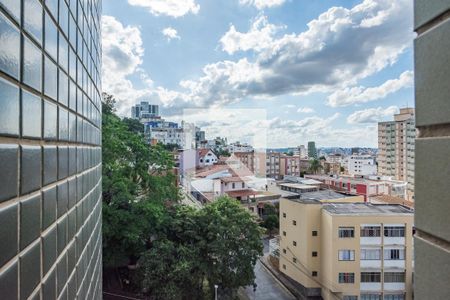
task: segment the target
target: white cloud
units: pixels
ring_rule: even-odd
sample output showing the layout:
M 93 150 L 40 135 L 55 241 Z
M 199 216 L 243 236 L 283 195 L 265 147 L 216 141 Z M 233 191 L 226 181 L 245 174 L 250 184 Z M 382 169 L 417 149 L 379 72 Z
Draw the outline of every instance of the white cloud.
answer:
M 168 28 L 163 29 L 162 34 L 167 37 L 168 41 L 170 41 L 172 39 L 180 39 L 180 36 L 178 36 L 177 30 L 171 27 L 166 27 Z
M 102 74 L 103 90 L 108 93 L 112 94 L 121 100 L 118 104 L 118 109 L 121 110 L 131 106 L 134 102 L 136 94 L 131 81 L 127 77 L 137 72 L 144 76 L 147 84 L 152 84 L 152 81 L 144 71 L 138 68 L 142 63 L 144 52 L 143 43 L 141 37 L 141 33 L 138 27 L 130 26 L 125 26 L 112 16 L 102 16 L 102 45 L 103 55 Z
M 233 54 L 238 51 L 246 51 L 251 50 L 256 51 L 260 51 L 269 47 L 273 44 L 273 35 L 285 26 L 278 26 L 268 23 L 267 16 L 261 15 L 252 23 L 250 30 L 246 33 L 237 32 L 233 24 L 230 28 L 220 40 L 222 46 L 222 50 L 229 54 Z
M 196 0 L 127 0 L 130 5 L 142 7 L 148 9 L 151 14 L 156 15 L 165 15 L 177 18 L 185 15 L 189 13 L 197 14 L 201 6 L 194 1 Z
M 236 102 L 247 97 L 270 97 L 286 94 L 307 94 L 313 92 L 328 92 L 354 85 L 360 80 L 376 73 L 388 66 L 394 64 L 405 49 L 411 46 L 413 37 L 412 28 L 412 18 L 406 17 L 412 14 L 412 3 L 408 0 L 366 0 L 350 9 L 339 7 L 332 7 L 317 18 L 308 23 L 308 29 L 298 34 L 286 34 L 278 38 L 273 35 L 277 26 L 269 24 L 265 17 L 258 17 L 247 33 L 239 33 L 233 26 L 221 39 L 222 48 L 229 53 L 240 51 L 254 51 L 255 59 L 242 58 L 236 61 L 227 60 L 209 64 L 203 68 L 203 77 L 179 82 L 184 91 L 167 93 L 164 101 L 168 106 L 179 103 L 189 103 L 189 105 L 220 105 Z M 378 22 L 376 16 L 384 21 Z
M 371 108 L 363 110 L 356 111 L 347 117 L 347 122 L 350 124 L 376 123 L 381 121 L 385 118 L 388 117 L 392 118 L 393 115 L 398 112 L 399 108 L 396 106 L 391 106 L 387 108 L 377 107 L 379 108 Z
M 311 113 L 315 112 L 314 109 L 313 109 L 309 107 L 299 107 L 297 110 L 298 113 Z
M 286 0 L 239 0 L 240 4 L 243 5 L 250 5 L 254 6 L 258 9 L 261 10 L 261 9 L 273 7 L 282 5 L 285 1 Z
M 333 107 L 346 106 L 358 103 L 364 103 L 384 98 L 389 94 L 394 93 L 403 88 L 407 88 L 413 86 L 413 76 L 414 76 L 412 71 L 405 71 L 396 79 L 388 80 L 381 85 L 376 87 L 366 88 L 361 86 L 353 87 L 347 87 L 341 90 L 336 91 L 328 96 L 328 102 L 327 104 Z

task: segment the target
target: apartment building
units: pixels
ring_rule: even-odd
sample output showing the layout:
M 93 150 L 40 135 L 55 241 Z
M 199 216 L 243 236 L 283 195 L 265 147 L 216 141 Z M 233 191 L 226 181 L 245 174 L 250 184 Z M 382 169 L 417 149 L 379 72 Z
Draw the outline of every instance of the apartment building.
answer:
M 397 300 L 412 299 L 413 255 L 413 211 L 403 206 L 390 204 L 376 205 L 361 202 L 357 203 L 342 203 L 346 199 L 322 200 L 305 197 L 301 199 L 280 199 L 280 271 L 300 284 L 302 293 L 306 299 L 317 299 L 321 297 L 326 300 L 330 299 L 363 300 Z
M 139 120 L 149 119 L 153 119 L 154 118 L 159 117 L 159 107 L 160 106 L 156 105 L 149 104 L 149 102 L 143 101 L 131 107 L 131 118 Z
M 282 155 L 281 157 L 280 155 L 280 176 L 282 177 L 286 175 L 299 177 L 301 172 L 302 172 L 301 167 L 301 161 L 300 156 L 295 155 L 293 156 Z
M 377 167 L 374 156 L 369 155 L 351 155 L 348 160 L 348 174 L 353 175 L 373 175 L 377 174 Z
M 269 152 L 266 154 L 265 161 L 265 166 L 264 168 L 266 172 L 266 177 L 277 179 L 281 179 L 280 170 L 280 165 L 281 153 L 277 152 Z
M 254 150 L 249 152 L 234 152 L 231 157 L 233 157 L 233 156 L 241 161 L 248 169 L 250 171 L 254 173 L 255 173 L 256 169 L 255 167 L 256 163 L 255 154 Z
M 399 114 L 394 114 L 394 121 L 384 122 L 378 123 L 378 174 L 385 176 L 393 176 L 395 179 L 408 182 L 408 197 L 413 200 L 414 192 L 414 161 L 416 129 L 415 128 L 415 112 L 414 108 L 401 108 Z
M 250 145 L 246 143 L 234 142 L 235 143 L 230 143 L 227 147 L 227 148 L 230 153 L 241 152 L 253 152 L 254 150 L 254 148 Z

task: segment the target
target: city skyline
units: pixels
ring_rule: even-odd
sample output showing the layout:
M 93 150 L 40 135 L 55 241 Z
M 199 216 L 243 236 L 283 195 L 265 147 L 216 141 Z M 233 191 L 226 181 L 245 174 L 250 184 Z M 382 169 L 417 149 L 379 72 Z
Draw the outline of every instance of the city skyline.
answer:
M 228 109 L 265 109 L 267 113 L 268 147 L 290 147 L 308 140 L 314 140 L 322 146 L 362 146 L 377 147 L 377 122 L 389 120 L 401 107 L 412 106 L 413 100 L 412 45 L 412 4 L 408 1 L 397 2 L 385 1 L 322 1 L 318 3 L 305 3 L 298 1 L 230 1 L 226 3 L 213 3 L 205 1 L 186 1 L 181 4 L 164 6 L 152 1 L 104 1 L 103 42 L 104 55 L 103 74 L 109 75 L 104 81 L 104 91 L 113 94 L 118 100 L 118 111 L 123 116 L 127 116 L 132 105 L 142 100 L 161 105 L 161 114 L 170 119 L 181 120 L 183 109 L 223 108 Z M 220 132 L 221 126 L 211 130 Z

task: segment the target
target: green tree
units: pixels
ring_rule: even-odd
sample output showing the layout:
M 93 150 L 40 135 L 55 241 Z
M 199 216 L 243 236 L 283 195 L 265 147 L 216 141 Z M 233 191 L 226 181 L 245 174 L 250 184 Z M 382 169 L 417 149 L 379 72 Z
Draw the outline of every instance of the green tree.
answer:
M 123 121 L 126 126 L 127 126 L 129 131 L 139 134 L 143 134 L 144 132 L 144 125 L 138 120 L 130 118 L 125 118 L 121 121 Z
M 212 292 L 214 283 L 219 285 L 219 289 L 223 297 L 232 297 L 233 293 L 240 287 L 255 284 L 254 266 L 258 257 L 262 255 L 263 247 L 261 240 L 261 228 L 257 225 L 255 217 L 250 214 L 246 209 L 242 208 L 239 202 L 226 196 L 220 197 L 214 202 L 206 206 L 199 212 L 200 216 L 200 235 L 204 238 L 201 242 L 202 246 L 201 254 L 207 266 L 207 278 Z
M 272 237 L 274 231 L 279 228 L 279 219 L 277 215 L 273 214 L 267 216 L 262 225 L 262 226 L 266 228 L 270 237 Z
M 207 283 L 209 294 L 213 293 L 215 284 L 219 285 L 220 294 L 223 299 L 233 295 L 238 287 L 254 284 L 255 275 L 253 269 L 257 258 L 262 254 L 261 229 L 256 222 L 255 218 L 235 200 L 227 197 L 222 197 L 198 211 L 180 204 L 168 210 L 170 215 L 165 232 L 165 236 L 154 242 L 150 248 L 139 261 L 140 271 L 138 272 L 143 290 L 151 295 L 159 295 L 154 299 L 201 299 L 207 295 L 203 288 Z
M 313 173 L 313 174 L 317 174 L 318 171 L 323 168 L 318 159 L 314 159 L 310 160 L 310 162 L 309 171 Z
M 104 94 L 102 109 L 102 125 L 103 187 L 103 249 L 105 266 L 118 266 L 133 263 L 146 248 L 150 236 L 154 234 L 165 216 L 164 201 L 178 201 L 178 190 L 175 184 L 175 176 L 170 172 L 173 164 L 168 153 L 158 148 L 149 147 L 145 142 L 142 136 L 130 130 L 127 124 L 120 119 L 115 113 L 115 100 L 113 96 Z

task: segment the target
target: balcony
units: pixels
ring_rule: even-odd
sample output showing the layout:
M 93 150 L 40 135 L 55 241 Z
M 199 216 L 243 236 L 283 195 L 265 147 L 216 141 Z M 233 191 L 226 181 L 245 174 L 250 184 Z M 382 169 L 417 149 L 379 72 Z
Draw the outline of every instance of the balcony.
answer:
M 365 268 L 370 269 L 381 269 L 381 260 L 360 260 L 360 268 L 363 269 Z
M 386 283 L 385 281 L 384 286 L 384 290 L 387 291 L 404 291 L 405 289 L 405 283 L 403 282 L 392 282 Z
M 384 241 L 383 241 L 385 245 L 404 245 L 405 243 L 405 238 L 403 237 L 384 237 Z
M 360 290 L 363 291 L 381 291 L 381 282 L 361 282 L 360 285 Z
M 383 264 L 385 269 L 388 268 L 392 268 L 405 269 L 405 260 L 384 260 Z
M 361 237 L 360 240 L 360 244 L 363 245 L 381 245 L 381 237 Z

